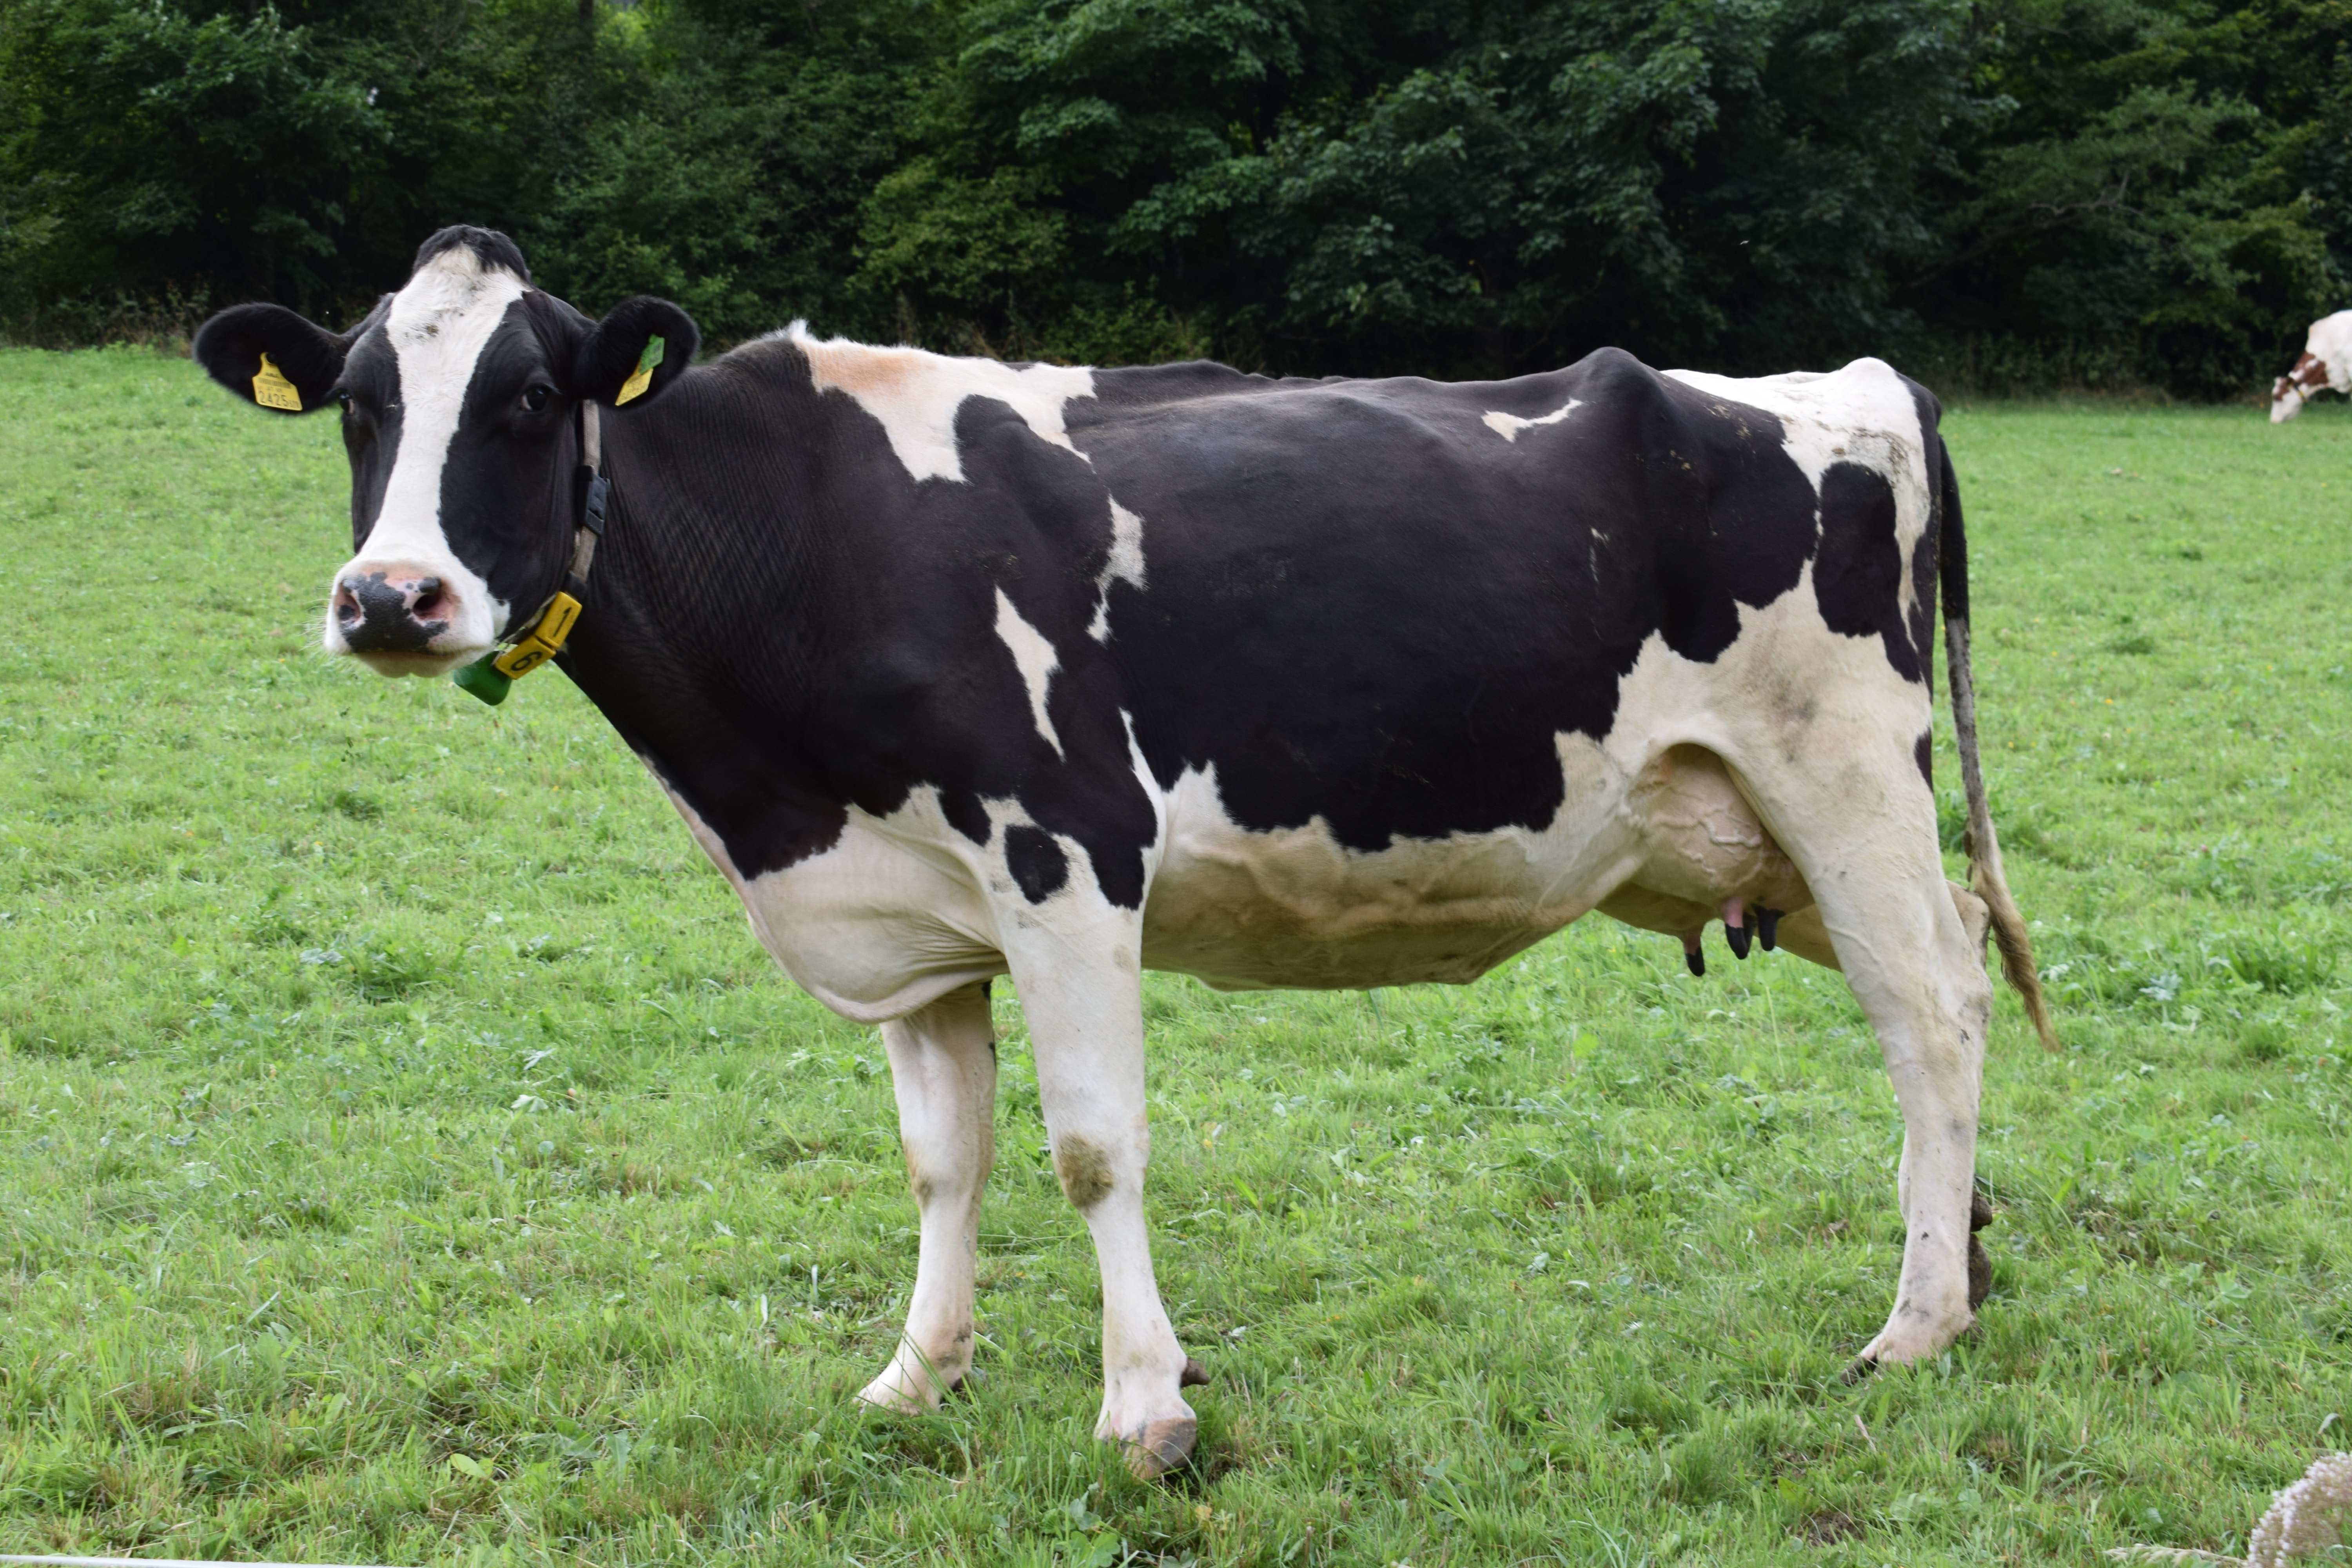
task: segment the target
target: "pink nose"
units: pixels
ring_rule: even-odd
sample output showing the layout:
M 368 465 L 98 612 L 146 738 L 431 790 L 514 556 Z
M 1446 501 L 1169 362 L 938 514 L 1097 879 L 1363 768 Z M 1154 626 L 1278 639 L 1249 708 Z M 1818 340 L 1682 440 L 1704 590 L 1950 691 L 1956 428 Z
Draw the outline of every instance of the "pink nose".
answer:
M 353 652 L 424 651 L 433 637 L 447 629 L 457 611 L 456 600 L 442 580 L 412 568 L 394 565 L 382 568 L 358 568 L 347 572 L 336 584 L 330 610 L 347 647 Z

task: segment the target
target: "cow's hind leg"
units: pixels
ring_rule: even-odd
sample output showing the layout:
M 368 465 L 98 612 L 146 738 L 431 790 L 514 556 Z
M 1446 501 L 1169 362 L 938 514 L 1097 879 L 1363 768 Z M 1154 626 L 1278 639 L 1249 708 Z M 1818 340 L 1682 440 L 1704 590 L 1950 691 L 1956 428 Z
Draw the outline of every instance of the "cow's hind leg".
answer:
M 899 1109 L 902 1147 L 920 1215 L 919 1263 L 905 1330 L 894 1360 L 859 1395 L 866 1403 L 891 1409 L 919 1410 L 932 1406 L 970 1371 L 973 1350 L 976 1241 L 983 1189 L 992 1164 L 996 1059 L 987 984 L 966 986 L 882 1028 Z
M 1898 1188 L 1906 1233 L 1901 1274 L 1891 1316 L 1856 1360 L 1855 1369 L 1932 1356 L 1973 1324 L 1969 1260 L 1973 1177 L 1982 1061 L 1992 998 L 1982 953 L 1948 888 L 1938 851 L 1932 800 L 1907 747 L 1870 732 L 1811 736 L 1802 748 L 1773 748 L 1764 766 L 1742 769 L 1743 781 L 1781 845 L 1802 868 L 1840 966 L 1878 1037 L 1906 1127 Z

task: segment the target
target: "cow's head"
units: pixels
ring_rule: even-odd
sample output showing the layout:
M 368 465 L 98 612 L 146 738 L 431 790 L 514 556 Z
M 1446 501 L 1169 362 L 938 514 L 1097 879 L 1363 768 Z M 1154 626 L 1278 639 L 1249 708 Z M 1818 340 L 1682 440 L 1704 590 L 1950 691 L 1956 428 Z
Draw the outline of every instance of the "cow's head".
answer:
M 685 371 L 699 340 L 696 325 L 677 305 L 645 298 L 628 300 L 597 322 L 534 287 L 514 242 L 494 231 L 454 226 L 424 243 L 408 282 L 350 331 L 336 336 L 282 306 L 247 303 L 216 314 L 196 334 L 194 355 L 218 382 L 261 405 L 296 414 L 339 406 L 352 479 L 353 559 L 335 574 L 323 634 L 327 652 L 354 654 L 383 674 L 435 675 L 478 658 L 528 619 L 562 583 L 576 517 L 579 450 L 575 413 L 583 398 L 611 405 L 655 335 L 666 340 L 660 365 L 617 416 L 632 416 Z
M 2314 393 L 2329 385 L 2331 381 L 2329 366 L 2306 350 L 2289 373 L 2277 378 L 2272 390 L 2271 421 L 2274 424 L 2283 423 L 2296 416 Z

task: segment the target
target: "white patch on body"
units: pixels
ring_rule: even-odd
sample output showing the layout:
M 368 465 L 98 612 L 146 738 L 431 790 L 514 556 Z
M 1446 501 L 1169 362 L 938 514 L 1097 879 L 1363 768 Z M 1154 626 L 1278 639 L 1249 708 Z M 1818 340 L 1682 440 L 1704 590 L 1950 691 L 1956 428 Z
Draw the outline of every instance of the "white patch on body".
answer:
M 492 597 L 488 583 L 460 562 L 448 543 L 441 517 L 442 480 L 449 449 L 480 353 L 528 285 L 506 268 L 485 268 L 471 248 L 460 245 L 431 259 L 394 297 L 383 328 L 396 359 L 402 415 L 399 442 L 376 521 L 355 558 L 337 573 L 336 581 L 395 567 L 442 578 L 457 606 L 449 628 L 435 638 L 431 652 L 467 657 L 488 649 L 506 627 L 511 606 Z M 348 651 L 331 614 L 323 637 L 328 654 Z
M 1113 582 L 1125 582 L 1140 592 L 1146 587 L 1146 570 L 1142 543 L 1143 520 L 1113 500 L 1109 503 L 1113 540 L 1106 563 L 1095 580 L 1098 604 L 1087 634 L 1099 643 L 1108 643 L 1109 637 L 1108 594 Z
M 961 986 L 1006 972 L 996 925 L 1004 900 L 991 897 L 986 854 L 948 823 L 935 789 L 925 786 L 886 818 L 852 807 L 838 838 L 826 850 L 782 869 L 759 873 L 737 884 L 761 943 L 793 980 L 830 1009 L 856 1022 L 877 1023 L 908 1014 Z M 992 847 L 1002 860 L 1001 835 Z
M 1001 587 L 996 592 L 997 615 L 994 632 L 1012 655 L 1026 689 L 1035 728 L 1060 756 L 1064 750 L 1046 707 L 1052 676 L 1059 668 L 1058 657 L 1050 641 L 1019 614 Z
M 1832 373 L 1796 373 L 1745 380 L 1680 369 L 1662 373 L 1707 395 L 1772 413 L 1781 422 L 1785 454 L 1803 471 L 1818 496 L 1827 470 L 1835 464 L 1857 464 L 1885 476 L 1892 487 L 1896 511 L 1896 539 L 1899 552 L 1898 600 L 1906 626 L 1917 602 L 1913 566 L 1915 551 L 1925 534 L 1937 477 L 1927 472 L 1926 436 L 1911 390 L 1890 366 L 1875 358 L 1862 358 Z M 1734 409 L 1717 408 L 1718 416 L 1737 419 Z
M 842 391 L 881 424 L 897 457 L 913 478 L 965 481 L 955 434 L 956 414 L 964 399 L 980 396 L 1006 404 L 1039 437 L 1090 462 L 1072 445 L 1066 429 L 1064 409 L 1069 400 L 1094 396 L 1093 374 L 1089 369 L 1037 364 L 1017 369 L 995 360 L 943 356 L 918 349 L 874 347 L 842 339 L 817 341 L 796 321 L 781 334 L 805 355 L 817 391 Z
M 1483 416 L 1483 423 L 1501 436 L 1507 442 L 1514 442 L 1522 431 L 1535 426 L 1554 425 L 1563 422 L 1573 409 L 1581 405 L 1582 400 L 1571 398 L 1568 403 L 1551 414 L 1533 418 L 1521 417 L 1499 411 L 1489 411 Z
M 1370 853 L 1341 846 L 1319 816 L 1300 827 L 1257 832 L 1236 825 L 1225 810 L 1213 770 L 1188 769 L 1169 792 L 1165 856 L 1146 903 L 1143 942 L 1146 967 L 1191 973 L 1221 989 L 1293 987 L 1349 989 L 1424 982 L 1465 983 L 1586 912 L 1627 870 L 1633 835 L 1622 812 L 1622 783 L 1601 751 L 1580 736 L 1562 736 L 1559 751 L 1570 794 L 1549 824 L 1402 841 Z

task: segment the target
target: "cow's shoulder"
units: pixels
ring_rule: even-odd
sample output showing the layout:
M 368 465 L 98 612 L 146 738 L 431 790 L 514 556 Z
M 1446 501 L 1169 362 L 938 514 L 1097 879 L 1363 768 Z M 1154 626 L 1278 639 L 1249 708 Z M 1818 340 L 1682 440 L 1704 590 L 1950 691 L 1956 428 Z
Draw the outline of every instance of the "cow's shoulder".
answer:
M 1094 397 L 1094 372 L 1086 368 L 944 355 L 911 347 L 870 345 L 842 338 L 818 339 L 800 321 L 751 346 L 751 352 L 772 362 L 780 354 L 802 367 L 814 392 L 842 397 L 878 426 L 892 452 L 912 479 L 966 480 L 958 425 L 967 405 L 976 401 L 1003 405 L 1038 441 L 1071 451 L 1066 416 L 1072 402 Z

